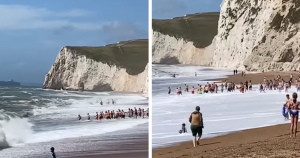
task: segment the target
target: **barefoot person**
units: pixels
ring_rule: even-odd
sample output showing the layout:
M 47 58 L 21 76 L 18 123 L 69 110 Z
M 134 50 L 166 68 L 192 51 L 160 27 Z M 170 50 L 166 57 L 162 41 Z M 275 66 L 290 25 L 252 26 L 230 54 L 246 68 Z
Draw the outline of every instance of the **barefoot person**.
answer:
M 202 135 L 202 131 L 204 127 L 203 123 L 203 119 L 202 114 L 200 111 L 200 107 L 198 106 L 196 106 L 196 110 L 191 114 L 189 118 L 189 122 L 191 123 L 191 128 L 192 134 L 194 138 L 193 139 L 193 144 L 195 148 L 197 144 L 198 145 L 199 145 L 199 141 Z M 198 138 L 197 140 L 197 136 L 198 134 Z
M 289 106 L 291 119 L 291 128 L 290 126 L 291 137 L 296 137 L 297 127 L 299 112 L 299 102 L 297 100 L 297 93 L 293 93 L 292 96 L 292 101 L 289 102 Z

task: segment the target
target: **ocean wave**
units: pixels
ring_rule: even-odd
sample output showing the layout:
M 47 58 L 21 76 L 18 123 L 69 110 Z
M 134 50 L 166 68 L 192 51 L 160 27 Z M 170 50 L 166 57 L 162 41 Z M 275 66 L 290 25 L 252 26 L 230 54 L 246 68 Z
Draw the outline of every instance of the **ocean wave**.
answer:
M 154 68 L 152 68 L 152 77 L 156 78 L 160 77 L 159 78 L 163 77 L 167 77 L 168 78 L 172 77 L 172 74 L 169 72 L 164 71 Z
M 32 93 L 25 91 L 21 91 L 21 93 L 32 95 Z
M 11 114 L 6 114 L 4 110 L 1 110 L 0 119 L 0 149 L 9 148 L 7 147 L 13 146 L 24 143 L 30 139 L 33 133 L 32 128 L 33 124 L 29 123 L 28 119 L 15 116 Z
M 17 96 L 0 96 L 0 97 L 5 98 L 15 98 Z

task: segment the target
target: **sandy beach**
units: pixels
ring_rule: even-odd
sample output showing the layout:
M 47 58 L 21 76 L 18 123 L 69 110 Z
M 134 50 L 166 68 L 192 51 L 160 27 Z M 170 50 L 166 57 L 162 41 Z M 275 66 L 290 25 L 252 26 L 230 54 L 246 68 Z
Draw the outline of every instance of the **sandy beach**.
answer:
M 98 157 L 105 158 L 147 158 L 148 156 L 148 136 L 145 132 L 145 134 L 139 134 L 136 139 L 130 140 L 121 140 L 120 138 L 120 141 L 118 145 L 114 144 L 114 146 L 110 146 L 111 149 L 100 149 L 95 151 L 91 151 L 76 153 L 71 153 L 65 154 L 68 156 L 63 156 L 61 157 L 72 158 L 100 158 Z
M 88 145 L 86 150 L 76 152 L 64 153 L 58 153 L 56 154 L 60 157 L 73 158 L 100 158 L 98 157 L 105 158 L 121 158 L 119 157 L 126 158 L 147 158 L 148 156 L 148 129 L 146 129 L 146 128 L 139 132 L 140 133 L 124 135 L 116 136 L 113 138 L 112 142 L 101 141 L 101 139 L 95 143 L 94 141 L 91 145 L 95 145 L 99 147 L 94 147 L 92 151 Z M 121 133 L 125 133 L 130 130 L 135 130 L 133 129 L 126 129 L 128 130 L 120 131 L 116 131 Z M 142 126 L 148 126 L 148 124 L 142 124 L 144 125 L 139 125 Z M 105 147 L 102 146 L 105 145 Z
M 290 79 L 290 75 L 292 74 L 294 79 L 298 78 L 300 75 L 300 73 L 298 72 L 290 71 L 292 72 L 273 72 L 255 73 L 248 73 L 244 78 L 240 73 L 236 75 L 229 75 L 225 78 L 219 78 L 209 80 L 211 81 L 218 81 L 222 82 L 226 80 L 230 82 L 238 83 L 243 82 L 251 80 L 252 84 L 259 84 L 261 81 L 262 83 L 265 76 L 268 79 L 273 79 L 279 75 L 286 81 Z
M 300 135 L 295 139 L 289 137 L 289 124 L 282 124 L 284 125 L 279 125 L 267 127 L 252 129 L 241 131 L 226 135 L 212 138 L 208 139 L 204 139 L 200 141 L 200 146 L 194 148 L 191 141 L 180 144 L 170 147 L 158 149 L 153 151 L 153 158 L 214 158 L 223 157 L 229 158 L 240 157 L 258 157 L 256 158 L 265 157 L 300 157 L 300 153 L 298 152 L 300 143 Z
M 200 140 L 200 146 L 194 148 L 192 142 L 192 134 L 191 137 L 191 141 L 181 143 L 173 144 L 169 147 L 158 148 L 153 150 L 153 158 L 220 158 L 246 158 L 250 158 L 282 157 L 286 158 L 291 157 L 291 158 L 300 157 L 300 153 L 298 152 L 300 144 L 300 135 L 296 138 L 290 138 L 289 133 L 289 129 L 290 125 L 288 120 L 287 123 L 279 125 L 265 127 L 246 130 L 238 131 L 233 131 L 232 133 L 224 135 L 211 138 L 205 139 Z M 251 80 L 253 84 L 258 84 L 263 81 L 264 75 L 268 79 L 272 79 L 278 75 L 281 75 L 284 79 L 288 80 L 291 74 L 293 74 L 294 78 L 298 78 L 299 74 L 298 72 L 266 72 L 264 73 L 252 73 L 246 74 L 246 77 L 242 77 L 241 74 L 235 75 L 228 75 L 227 78 L 220 78 L 209 80 L 212 81 L 222 81 L 226 80 L 231 81 L 236 83 L 243 82 L 247 80 Z M 205 127 L 204 130 L 205 133 Z

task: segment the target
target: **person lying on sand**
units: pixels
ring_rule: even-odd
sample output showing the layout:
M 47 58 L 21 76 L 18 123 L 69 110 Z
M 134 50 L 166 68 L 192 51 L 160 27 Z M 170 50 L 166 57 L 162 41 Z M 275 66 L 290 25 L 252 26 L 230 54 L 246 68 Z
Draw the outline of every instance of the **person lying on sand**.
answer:
M 191 129 L 193 138 L 194 136 L 193 140 L 193 144 L 195 148 L 197 144 L 198 145 L 199 145 L 199 141 L 202 135 L 202 131 L 204 127 L 203 123 L 203 119 L 202 114 L 200 111 L 200 107 L 198 106 L 196 106 L 195 111 L 192 113 L 191 114 L 189 118 L 189 122 L 191 123 Z M 198 134 L 198 139 L 197 137 Z

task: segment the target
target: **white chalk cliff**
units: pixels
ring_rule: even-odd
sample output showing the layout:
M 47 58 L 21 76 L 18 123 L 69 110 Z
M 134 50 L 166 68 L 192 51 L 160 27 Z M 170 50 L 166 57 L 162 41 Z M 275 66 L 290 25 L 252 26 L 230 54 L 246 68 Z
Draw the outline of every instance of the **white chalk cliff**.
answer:
M 197 48 L 193 45 L 193 42 L 189 41 L 184 40 L 186 39 L 178 39 L 174 37 L 160 33 L 160 32 L 153 31 L 152 42 L 152 47 L 153 51 L 152 60 L 153 63 L 165 63 L 169 64 L 172 63 L 189 64 L 204 65 L 209 64 L 202 59 L 210 58 L 209 54 L 204 54 L 205 49 Z
M 212 41 L 211 45 L 203 49 L 195 48 L 193 42 L 164 35 L 158 32 L 153 32 L 153 63 L 160 63 L 163 58 L 170 57 L 176 57 L 181 64 L 192 64 L 203 65 L 222 68 L 236 68 L 249 71 L 286 71 L 300 69 L 300 35 L 299 31 L 300 25 L 300 0 L 223 0 L 221 5 L 220 16 L 218 24 L 218 33 Z
M 116 66 L 112 65 L 105 64 L 86 57 L 85 55 L 80 55 L 71 50 L 66 47 L 62 48 L 49 72 L 47 74 L 45 78 L 44 87 L 46 89 L 59 89 L 63 88 L 69 90 L 82 90 L 103 91 L 107 91 L 114 90 L 112 91 L 135 92 L 148 94 L 148 65 L 146 66 L 144 71 L 137 75 L 131 75 L 127 73 L 125 68 L 120 68 Z

